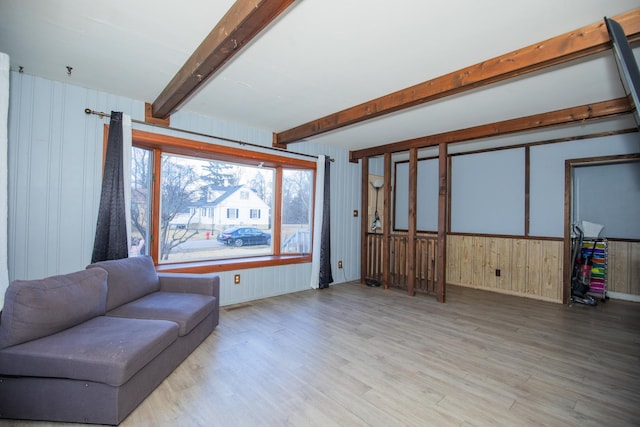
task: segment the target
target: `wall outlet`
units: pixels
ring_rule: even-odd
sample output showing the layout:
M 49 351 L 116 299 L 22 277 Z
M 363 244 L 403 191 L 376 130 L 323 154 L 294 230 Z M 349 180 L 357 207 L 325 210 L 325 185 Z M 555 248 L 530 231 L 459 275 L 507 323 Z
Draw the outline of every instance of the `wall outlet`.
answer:
M 496 269 L 495 271 L 495 275 L 496 277 L 500 277 L 501 275 L 501 271 L 500 269 Z
M 239 285 L 240 283 L 240 274 L 235 274 L 234 277 L 234 283 L 235 285 Z
M 339 261 L 338 262 L 338 269 L 342 269 L 343 268 L 343 264 L 341 260 Z

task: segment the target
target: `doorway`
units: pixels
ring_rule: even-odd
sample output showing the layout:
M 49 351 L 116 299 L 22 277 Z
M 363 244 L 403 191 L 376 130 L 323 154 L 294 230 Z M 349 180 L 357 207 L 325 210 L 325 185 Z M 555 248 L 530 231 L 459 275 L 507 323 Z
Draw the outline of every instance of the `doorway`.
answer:
M 637 271 L 640 260 L 640 197 L 640 154 L 565 160 L 565 168 L 564 280 L 563 293 L 563 302 L 567 304 L 570 296 L 571 270 L 571 245 L 572 225 L 584 220 L 603 225 L 601 237 L 606 237 L 612 244 L 609 250 L 611 257 L 622 261 L 608 267 L 608 279 L 615 278 L 615 282 L 608 280 L 608 285 L 617 284 L 621 290 L 640 296 L 640 290 L 629 285 L 639 279 Z M 622 288 L 626 281 L 628 286 Z

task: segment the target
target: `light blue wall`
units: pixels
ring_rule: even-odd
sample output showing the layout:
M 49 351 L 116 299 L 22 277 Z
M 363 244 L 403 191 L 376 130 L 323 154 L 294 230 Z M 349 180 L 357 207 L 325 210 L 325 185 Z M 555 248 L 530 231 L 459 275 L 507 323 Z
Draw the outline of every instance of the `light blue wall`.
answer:
M 84 269 L 91 259 L 100 191 L 104 126 L 109 120 L 83 113 L 85 108 L 106 112 L 121 111 L 138 120 L 144 120 L 144 102 L 14 72 L 11 76 L 9 118 L 9 231 L 8 236 L 10 280 L 39 278 Z M 326 154 L 336 159 L 331 165 L 332 186 L 331 191 L 331 214 L 332 262 L 334 284 L 358 279 L 360 262 L 359 221 L 351 215 L 354 209 L 359 209 L 360 191 L 360 165 L 349 163 L 347 150 L 321 146 L 310 142 L 292 145 L 292 150 L 309 154 Z M 226 305 L 286 293 L 309 289 L 310 263 L 226 272 L 221 274 L 221 304 Z M 238 124 L 179 111 L 171 119 L 172 127 L 270 146 L 272 138 L 271 131 L 251 128 Z M 134 123 L 134 128 L 159 133 L 169 133 L 185 138 L 236 146 L 216 140 Z M 241 285 L 232 285 L 234 273 L 241 273 Z M 337 261 L 342 259 L 344 268 L 337 270 Z
M 496 151 L 453 156 L 451 170 L 451 231 L 455 232 L 489 234 L 524 235 L 525 205 L 525 164 L 524 148 L 509 148 Z M 565 160 L 617 155 L 640 153 L 640 133 L 634 132 L 625 134 L 530 146 L 530 226 L 529 236 L 560 238 L 564 236 L 564 189 Z M 438 178 L 436 160 L 418 161 L 418 197 L 417 221 L 419 230 L 437 230 Z M 398 228 L 407 229 L 408 213 L 408 163 L 400 161 L 397 165 L 397 178 L 395 191 L 396 223 Z M 615 186 L 610 189 L 612 197 L 626 198 L 625 191 Z M 626 200 L 634 209 L 639 209 L 640 200 Z M 432 163 L 430 172 L 420 170 L 426 167 L 426 162 Z
M 536 146 L 530 148 L 530 235 L 545 237 L 564 237 L 564 198 L 565 160 L 636 153 L 640 153 L 640 134 L 636 132 L 625 134 Z M 620 192 L 618 188 L 612 188 L 611 192 Z M 620 197 L 626 197 L 621 192 Z
M 600 237 L 613 238 L 640 239 L 640 161 L 620 163 L 592 165 L 573 168 L 572 223 L 579 223 L 584 220 L 604 226 L 599 235 Z
M 438 204 L 439 164 L 438 159 L 427 159 L 423 160 L 419 160 L 417 166 L 417 182 L 418 188 L 416 212 L 416 222 L 417 230 L 424 231 L 437 232 L 438 228 Z M 409 196 L 408 192 L 409 176 L 409 162 L 396 163 L 396 176 L 394 192 L 398 215 L 395 216 L 395 221 L 394 228 L 402 230 L 408 230 L 408 218 Z
M 525 148 L 515 148 L 468 155 L 453 156 L 451 167 L 451 232 L 520 235 L 524 235 L 525 203 Z

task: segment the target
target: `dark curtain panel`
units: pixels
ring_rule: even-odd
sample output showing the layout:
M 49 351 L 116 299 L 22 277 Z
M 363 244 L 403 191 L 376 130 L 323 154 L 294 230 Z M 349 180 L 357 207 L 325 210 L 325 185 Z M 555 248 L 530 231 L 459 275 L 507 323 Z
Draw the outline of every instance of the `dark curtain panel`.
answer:
M 112 112 L 111 117 L 107 145 L 107 149 L 103 173 L 102 190 L 99 207 L 96 232 L 92 257 L 92 262 L 124 258 L 128 257 L 128 244 L 127 239 L 124 191 L 123 160 L 123 143 L 122 112 Z
M 328 156 L 325 159 L 324 192 L 323 199 L 323 220 L 321 234 L 320 262 L 319 283 L 319 289 L 329 288 L 329 284 L 333 282 L 331 266 L 331 253 L 330 248 L 331 244 L 330 239 L 330 160 Z

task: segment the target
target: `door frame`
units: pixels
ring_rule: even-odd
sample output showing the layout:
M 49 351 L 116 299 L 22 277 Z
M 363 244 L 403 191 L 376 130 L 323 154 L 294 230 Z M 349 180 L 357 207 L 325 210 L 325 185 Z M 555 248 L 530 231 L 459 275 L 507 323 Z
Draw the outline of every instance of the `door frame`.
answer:
M 564 216 L 564 244 L 563 252 L 564 256 L 563 269 L 563 287 L 562 298 L 563 304 L 568 304 L 570 296 L 571 270 L 571 233 L 572 201 L 574 188 L 573 177 L 573 168 L 579 167 L 631 162 L 636 162 L 640 161 L 640 153 L 632 154 L 616 155 L 565 160 L 565 183 Z

